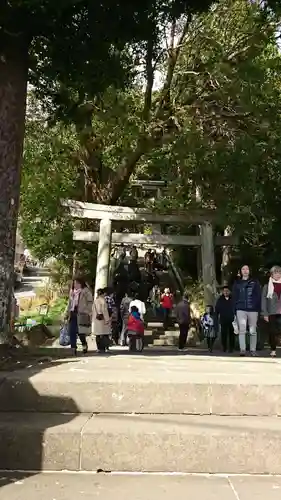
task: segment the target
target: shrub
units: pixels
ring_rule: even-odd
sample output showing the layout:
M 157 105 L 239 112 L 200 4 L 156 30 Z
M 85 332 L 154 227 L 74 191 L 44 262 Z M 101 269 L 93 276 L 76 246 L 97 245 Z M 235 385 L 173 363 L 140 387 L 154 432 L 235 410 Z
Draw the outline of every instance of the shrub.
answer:
M 189 284 L 188 282 L 185 288 L 185 292 L 189 295 L 192 310 L 195 317 L 200 317 L 204 312 L 205 307 L 204 298 L 204 287 L 202 282 L 191 282 L 191 280 Z
M 58 295 L 64 295 L 68 294 L 70 284 L 72 277 L 72 273 L 69 266 L 62 260 L 57 259 L 53 261 L 49 266 L 50 274 L 53 290 L 57 291 Z

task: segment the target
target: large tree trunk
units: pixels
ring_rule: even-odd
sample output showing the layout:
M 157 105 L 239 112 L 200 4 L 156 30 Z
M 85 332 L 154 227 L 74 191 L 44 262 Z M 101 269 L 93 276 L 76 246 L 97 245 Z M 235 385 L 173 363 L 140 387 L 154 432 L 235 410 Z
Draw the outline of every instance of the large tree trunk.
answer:
M 28 60 L 28 43 L 19 36 L 2 35 L 0 39 L 0 343 L 7 342 L 9 329 L 9 307 L 14 280 L 14 263 L 15 247 L 20 188 L 20 177 L 24 131 L 27 84 Z

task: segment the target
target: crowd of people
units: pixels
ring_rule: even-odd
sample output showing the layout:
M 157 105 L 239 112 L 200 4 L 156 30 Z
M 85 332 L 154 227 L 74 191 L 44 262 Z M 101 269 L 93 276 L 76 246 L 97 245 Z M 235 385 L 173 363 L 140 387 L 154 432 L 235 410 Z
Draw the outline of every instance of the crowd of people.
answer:
M 80 278 L 76 278 L 73 283 L 65 316 L 65 320 L 67 323 L 70 345 L 75 355 L 77 352 L 77 339 L 79 338 L 83 349 L 83 353 L 87 354 L 88 350 L 87 336 L 94 332 L 96 339 L 97 351 L 104 352 L 108 351 L 111 345 L 119 345 L 124 346 L 128 345 L 130 350 L 135 351 L 143 351 L 144 340 L 145 318 L 147 310 L 146 304 L 150 300 L 144 301 L 140 295 L 134 288 L 127 290 L 121 300 L 114 290 L 110 288 L 98 289 L 96 298 L 94 299 L 91 291 L 84 280 Z M 163 310 L 163 324 L 164 328 L 168 328 L 171 320 L 171 313 L 173 306 L 173 297 L 169 289 L 165 289 L 160 298 L 160 304 Z
M 234 283 L 232 290 L 227 286 L 223 287 L 221 296 L 217 300 L 215 308 L 208 306 L 205 313 L 202 318 L 202 326 L 204 335 L 207 339 L 209 351 L 213 351 L 214 344 L 220 330 L 222 348 L 224 352 L 234 352 L 236 341 L 235 337 L 238 336 L 240 355 L 245 357 L 246 353 L 246 340 L 247 332 L 249 335 L 249 351 L 252 356 L 256 356 L 257 346 L 257 327 L 260 320 L 264 321 L 268 326 L 267 330 L 268 334 L 268 341 L 271 350 L 270 355 L 275 358 L 279 336 L 281 332 L 281 266 L 273 266 L 270 271 L 270 276 L 268 281 L 262 288 L 258 280 L 252 277 L 250 273 L 250 269 L 248 265 L 244 265 L 241 269 L 239 277 Z
M 98 289 L 96 298 L 93 299 L 92 292 L 83 279 L 78 278 L 74 280 L 70 295 L 65 318 L 68 325 L 68 329 L 70 345 L 75 355 L 77 354 L 77 338 L 79 338 L 82 345 L 84 355 L 88 352 L 87 336 L 94 332 L 98 352 L 103 353 L 109 350 L 112 343 L 118 344 L 120 339 L 121 345 L 129 345 L 130 351 L 142 351 L 144 344 L 143 340 L 144 332 L 144 318 L 146 311 L 145 303 L 133 292 L 132 294 L 126 293 L 121 302 L 120 307 L 117 307 L 115 300 L 113 290 L 107 289 Z
M 115 298 L 118 305 L 120 305 L 121 301 L 125 294 L 129 289 L 138 294 L 143 301 L 146 301 L 150 294 L 152 294 L 152 289 L 159 284 L 159 280 L 155 266 L 147 266 L 147 255 L 152 255 L 151 251 L 146 252 L 145 259 L 145 269 L 143 273 L 141 273 L 138 262 L 138 249 L 134 246 L 128 248 L 124 245 L 119 245 L 121 246 L 113 249 L 112 256 L 115 260 L 115 268 L 113 282 L 113 286 L 115 294 Z
M 162 294 L 158 284 L 154 284 L 147 295 L 143 298 L 140 286 L 134 286 L 135 282 L 131 280 L 131 285 L 121 294 L 117 286 L 115 290 L 107 288 L 98 290 L 97 296 L 94 300 L 91 290 L 82 279 L 78 278 L 74 281 L 70 296 L 66 316 L 69 330 L 70 344 L 75 355 L 77 351 L 77 337 L 81 342 L 84 354 L 88 352 L 87 336 L 94 332 L 98 351 L 103 352 L 107 351 L 112 344 L 129 345 L 129 349 L 135 351 L 142 351 L 147 303 L 161 312 L 164 330 L 168 329 L 171 323 L 172 310 L 175 312 L 175 320 L 179 326 L 179 333 L 178 346 L 179 350 L 185 349 L 188 334 L 191 323 L 191 312 L 189 299 L 186 295 L 176 304 L 170 289 L 166 287 Z M 209 351 L 213 352 L 216 339 L 220 333 L 222 351 L 232 353 L 235 349 L 237 335 L 239 343 L 240 355 L 245 357 L 246 351 L 246 336 L 249 332 L 249 349 L 252 356 L 256 356 L 257 344 L 257 327 L 260 317 L 268 325 L 270 349 L 272 358 L 276 356 L 276 349 L 281 326 L 281 267 L 275 266 L 271 269 L 268 283 L 261 289 L 259 282 L 250 275 L 250 269 L 248 265 L 244 265 L 241 269 L 240 276 L 235 282 L 231 291 L 228 286 L 224 286 L 215 306 L 208 305 L 201 319 L 201 330 L 206 341 Z M 149 265 L 153 262 L 149 256 Z M 149 273 L 153 272 L 150 267 Z

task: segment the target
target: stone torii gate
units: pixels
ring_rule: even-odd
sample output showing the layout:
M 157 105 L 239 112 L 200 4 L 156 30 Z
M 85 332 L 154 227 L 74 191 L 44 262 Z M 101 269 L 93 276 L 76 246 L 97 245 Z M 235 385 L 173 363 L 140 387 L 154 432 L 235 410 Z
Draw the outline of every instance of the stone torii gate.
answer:
M 211 210 L 197 210 L 164 214 L 155 213 L 147 209 L 86 203 L 69 200 L 62 203 L 69 208 L 71 216 L 75 218 L 95 220 L 100 220 L 99 232 L 74 231 L 73 237 L 75 241 L 98 242 L 98 249 L 95 290 L 106 287 L 108 283 L 108 277 L 111 249 L 111 243 L 146 244 L 201 246 L 202 274 L 204 288 L 204 296 L 206 304 L 213 304 L 216 296 L 216 278 L 214 245 L 223 246 L 232 246 L 238 244 L 237 238 L 230 236 L 218 236 L 214 239 L 212 223 L 215 219 L 215 212 Z M 148 223 L 184 224 L 199 225 L 200 229 L 200 235 L 196 236 L 165 235 L 155 234 L 150 235 L 129 233 L 112 233 L 112 221 L 130 221 Z

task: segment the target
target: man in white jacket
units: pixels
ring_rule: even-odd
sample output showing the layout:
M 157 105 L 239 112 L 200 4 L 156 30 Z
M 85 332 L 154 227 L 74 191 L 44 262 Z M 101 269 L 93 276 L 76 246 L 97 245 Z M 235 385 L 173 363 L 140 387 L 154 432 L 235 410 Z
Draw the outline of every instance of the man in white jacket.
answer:
M 144 317 L 146 313 L 146 307 L 144 302 L 140 300 L 137 294 L 133 294 L 133 299 L 130 303 L 129 308 L 130 313 L 131 311 L 132 306 L 138 307 L 136 308 L 138 309 L 142 322 L 144 319 Z

